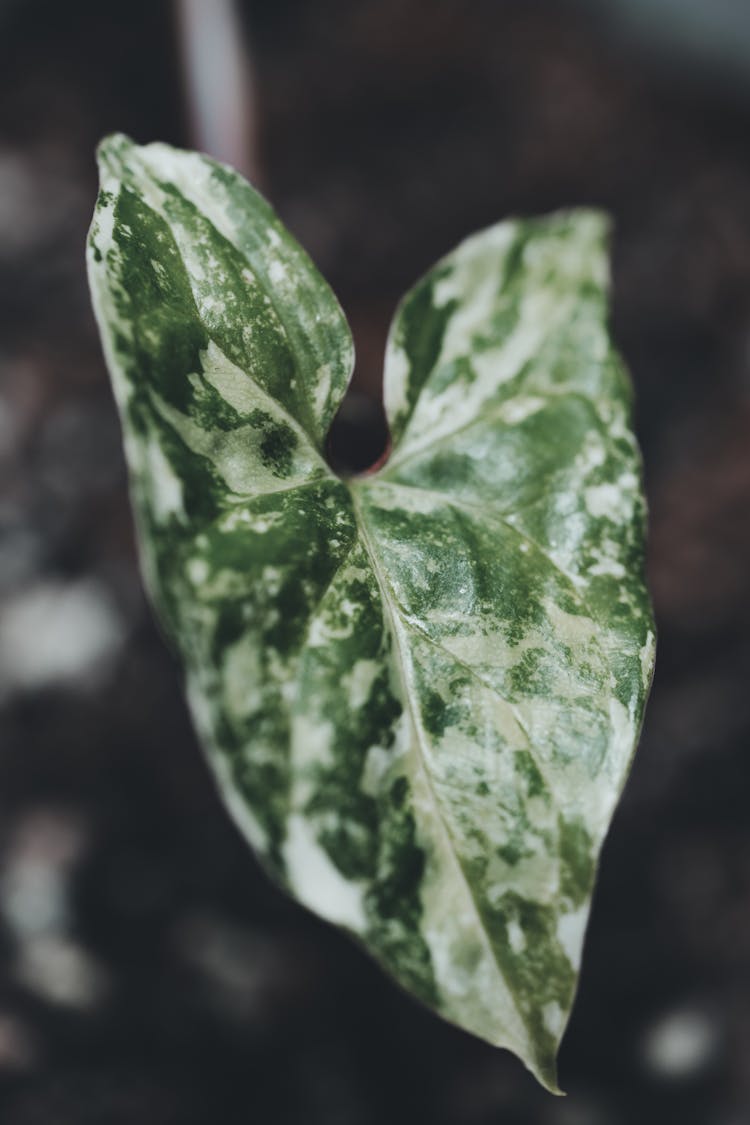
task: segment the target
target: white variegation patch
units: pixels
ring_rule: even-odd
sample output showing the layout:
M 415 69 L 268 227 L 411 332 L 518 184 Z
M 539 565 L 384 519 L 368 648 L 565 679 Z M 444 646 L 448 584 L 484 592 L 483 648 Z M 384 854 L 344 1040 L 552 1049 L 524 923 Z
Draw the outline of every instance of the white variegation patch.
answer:
M 588 919 L 588 907 L 582 907 L 569 913 L 561 913 L 558 918 L 557 927 L 557 934 L 560 944 L 574 969 L 578 970 L 580 962 L 586 926 Z
M 357 933 L 363 933 L 367 926 L 362 894 L 363 888 L 344 878 L 318 842 L 308 818 L 294 813 L 289 819 L 284 854 L 288 881 L 299 900 L 324 917 Z

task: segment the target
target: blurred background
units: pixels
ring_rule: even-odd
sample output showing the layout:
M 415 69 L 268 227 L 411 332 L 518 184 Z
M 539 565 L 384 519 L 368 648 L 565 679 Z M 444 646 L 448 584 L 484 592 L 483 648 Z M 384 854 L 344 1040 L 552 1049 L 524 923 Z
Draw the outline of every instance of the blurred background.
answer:
M 5 1125 L 204 1125 L 214 1123 L 533 1125 L 740 1125 L 750 1120 L 750 96 L 750 6 L 743 0 L 192 0 L 114 5 L 89 0 L 0 0 L 0 1121 Z M 139 585 L 118 427 L 88 300 L 82 250 L 96 192 L 94 145 L 112 130 L 208 149 L 251 174 L 333 284 L 352 323 L 358 350 L 355 396 L 339 426 L 339 443 L 367 461 L 383 441 L 376 404 L 385 334 L 397 298 L 464 234 L 506 216 L 582 204 L 604 206 L 615 215 L 613 327 L 635 380 L 651 516 L 650 573 L 660 635 L 656 680 L 639 755 L 604 852 L 577 1003 L 560 1058 L 565 1100 L 545 1095 L 516 1061 L 429 1016 L 391 984 L 355 946 L 270 887 L 219 803 L 186 716 L 177 669 L 158 637 Z

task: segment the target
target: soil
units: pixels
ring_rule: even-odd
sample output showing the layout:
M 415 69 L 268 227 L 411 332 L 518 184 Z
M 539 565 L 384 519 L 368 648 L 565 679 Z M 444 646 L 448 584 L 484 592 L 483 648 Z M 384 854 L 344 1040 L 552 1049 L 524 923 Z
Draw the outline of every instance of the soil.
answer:
M 271 887 L 220 805 L 187 718 L 178 672 L 153 623 L 138 578 L 118 428 L 86 292 L 82 249 L 95 193 L 94 143 L 112 130 L 189 145 L 169 5 L 5 0 L 0 6 L 0 642 L 0 1056 L 0 1120 L 6 1125 L 197 1125 L 260 1122 L 605 1125 L 733 1125 L 750 1119 L 750 637 L 750 102 L 742 91 L 625 44 L 573 3 L 442 0 L 280 0 L 243 9 L 255 61 L 265 191 L 333 284 L 352 322 L 358 349 L 355 400 L 336 438 L 340 456 L 373 460 L 384 442 L 376 407 L 387 323 L 402 292 L 462 235 L 509 215 L 591 203 L 615 217 L 613 329 L 632 370 L 651 511 L 650 575 L 659 629 L 657 673 L 640 750 L 603 854 L 578 998 L 560 1059 L 565 1100 L 544 1094 L 516 1060 L 435 1019 L 386 980 L 361 950 Z M 40 658 L 36 628 L 57 639 Z

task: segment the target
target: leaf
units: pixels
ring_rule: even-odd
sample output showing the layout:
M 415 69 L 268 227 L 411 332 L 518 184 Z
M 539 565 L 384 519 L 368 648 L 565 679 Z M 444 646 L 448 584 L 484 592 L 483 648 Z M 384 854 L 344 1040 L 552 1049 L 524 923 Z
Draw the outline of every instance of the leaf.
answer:
M 513 1050 L 548 1088 L 556 1091 L 555 1056 L 572 1004 L 599 851 L 632 758 L 652 671 L 654 636 L 643 573 L 644 510 L 627 375 L 607 336 L 607 221 L 586 210 L 497 225 L 466 240 L 415 286 L 398 311 L 388 344 L 384 393 L 394 446 L 387 464 L 372 476 L 342 481 L 326 465 L 323 442 L 350 375 L 354 355 L 348 326 L 329 288 L 265 202 L 237 174 L 201 156 L 113 136 L 100 147 L 102 186 L 89 243 L 89 280 L 123 422 L 144 571 L 157 612 L 183 660 L 193 717 L 234 816 L 274 876 L 306 906 L 357 935 L 397 981 L 446 1018 L 493 1043 Z

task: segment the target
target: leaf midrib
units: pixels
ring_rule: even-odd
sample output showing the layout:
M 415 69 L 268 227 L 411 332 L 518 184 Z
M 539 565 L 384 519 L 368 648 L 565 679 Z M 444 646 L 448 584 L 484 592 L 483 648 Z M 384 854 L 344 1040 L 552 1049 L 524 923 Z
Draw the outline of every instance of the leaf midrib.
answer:
M 449 853 L 454 863 L 474 914 L 487 952 L 512 1001 L 520 1023 L 526 1031 L 530 1048 L 533 1053 L 533 1040 L 525 1019 L 517 1004 L 510 984 L 500 964 L 485 925 L 481 911 L 460 857 L 459 852 L 449 826 L 445 819 L 427 764 L 424 742 L 424 732 L 412 700 L 407 673 L 407 660 L 397 618 L 401 617 L 395 601 L 389 593 L 387 578 L 380 566 L 368 533 L 366 519 L 363 513 L 355 482 L 350 482 L 350 491 L 362 543 L 368 556 L 381 596 L 381 600 L 394 638 L 397 663 L 405 701 L 416 738 L 419 765 L 437 813 L 437 821 L 443 833 Z

